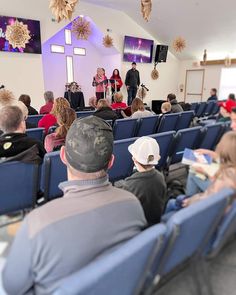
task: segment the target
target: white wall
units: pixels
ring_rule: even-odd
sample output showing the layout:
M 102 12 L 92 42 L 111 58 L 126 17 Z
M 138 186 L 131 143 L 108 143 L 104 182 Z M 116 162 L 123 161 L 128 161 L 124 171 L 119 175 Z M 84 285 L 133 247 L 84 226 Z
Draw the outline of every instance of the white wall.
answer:
M 43 68 L 40 56 L 26 54 L 22 55 L 18 54 L 14 54 L 0 53 L 0 83 L 2 82 L 18 96 L 21 92 L 28 93 L 32 98 L 32 103 L 35 107 L 39 107 L 43 102 L 43 93 L 45 88 L 43 81 Z M 82 2 L 80 2 L 76 9 L 75 17 L 81 14 L 89 16 L 96 24 L 104 35 L 109 27 L 112 31 L 111 35 L 114 39 L 115 45 L 119 53 L 123 53 L 123 43 L 124 35 L 155 39 L 140 26 L 125 14 L 121 12 L 97 6 Z M 25 0 L 12 0 L 8 1 L 0 0 L 1 10 L 1 15 L 8 15 L 41 20 L 41 33 L 42 41 L 45 42 L 69 22 L 62 22 L 59 24 L 51 21 L 52 16 L 48 7 L 48 1 L 44 0 L 39 1 Z M 178 88 L 179 66 L 179 60 L 169 53 L 167 63 L 158 65 L 160 76 L 159 80 L 155 81 L 151 80 L 150 75 L 153 68 L 152 64 L 143 64 L 137 65 L 141 75 L 141 81 L 147 85 L 150 89 L 147 100 L 157 99 L 161 99 L 166 96 L 169 92 L 176 92 Z M 122 77 L 125 78 L 126 71 L 130 68 L 130 64 L 122 63 Z M 85 72 L 87 79 L 83 84 L 91 85 L 91 77 Z M 96 45 L 98 49 L 102 46 L 102 39 L 100 43 Z M 109 57 L 107 63 L 104 67 L 109 69 Z M 159 41 L 155 40 L 156 44 Z

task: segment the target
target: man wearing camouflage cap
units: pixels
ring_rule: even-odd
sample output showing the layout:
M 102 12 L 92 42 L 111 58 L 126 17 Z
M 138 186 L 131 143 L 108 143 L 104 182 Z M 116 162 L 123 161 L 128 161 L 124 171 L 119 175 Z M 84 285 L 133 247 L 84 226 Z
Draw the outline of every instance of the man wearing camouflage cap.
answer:
M 107 170 L 112 166 L 114 159 L 112 154 L 113 146 L 113 135 L 110 125 L 98 117 L 88 117 L 74 122 L 68 133 L 65 146 L 61 150 L 61 158 L 67 167 L 68 181 L 59 185 L 64 193 L 64 197 L 53 201 L 33 211 L 26 217 L 20 230 L 17 235 L 10 252 L 3 274 L 3 284 L 8 294 L 24 294 L 32 290 L 38 294 L 52 294 L 59 284 L 60 280 L 82 268 L 94 259 L 133 237 L 146 227 L 146 222 L 142 208 L 137 198 L 130 193 L 113 187 L 108 181 Z

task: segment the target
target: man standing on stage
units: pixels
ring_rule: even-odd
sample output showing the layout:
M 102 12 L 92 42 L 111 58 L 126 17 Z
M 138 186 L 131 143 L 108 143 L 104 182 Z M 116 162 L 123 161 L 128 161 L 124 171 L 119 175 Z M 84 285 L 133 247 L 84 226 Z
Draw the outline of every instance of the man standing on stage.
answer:
M 127 88 L 128 94 L 128 105 L 132 105 L 131 104 L 134 98 L 136 98 L 137 91 L 140 84 L 140 77 L 139 72 L 136 68 L 136 64 L 134 61 L 132 64 L 132 69 L 129 70 L 126 75 L 125 84 Z

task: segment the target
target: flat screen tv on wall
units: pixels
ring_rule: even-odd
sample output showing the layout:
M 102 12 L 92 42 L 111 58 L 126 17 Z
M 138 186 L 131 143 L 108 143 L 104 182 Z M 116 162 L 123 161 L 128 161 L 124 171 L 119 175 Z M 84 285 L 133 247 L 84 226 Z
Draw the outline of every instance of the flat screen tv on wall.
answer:
M 40 22 L 35 20 L 26 19 L 13 17 L 4 16 L 0 16 L 0 51 L 9 52 L 31 53 L 37 54 L 41 54 L 41 41 L 40 26 Z M 7 26 L 13 25 L 16 21 L 23 23 L 24 27 L 26 30 L 26 34 L 28 37 L 28 43 L 25 44 L 25 49 L 23 46 L 19 48 L 12 45 L 10 43 L 6 38 L 6 34 Z
M 152 61 L 153 51 L 154 41 L 152 40 L 145 39 L 127 36 L 125 36 L 124 43 L 124 53 L 123 60 L 127 62 L 147 63 L 151 63 Z

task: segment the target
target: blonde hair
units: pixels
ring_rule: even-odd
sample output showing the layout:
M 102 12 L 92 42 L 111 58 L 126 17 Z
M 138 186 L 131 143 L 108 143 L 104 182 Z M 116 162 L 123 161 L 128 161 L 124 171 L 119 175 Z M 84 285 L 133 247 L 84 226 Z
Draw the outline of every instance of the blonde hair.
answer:
M 115 102 L 120 103 L 123 101 L 123 96 L 121 92 L 118 92 L 114 94 L 114 98 Z
M 142 100 L 138 98 L 135 98 L 132 103 L 131 106 L 131 113 L 133 114 L 138 111 L 141 110 L 139 111 L 144 111 L 145 109 L 144 105 Z
M 230 168 L 235 168 L 236 170 L 236 133 L 235 131 L 231 131 L 224 134 L 216 148 L 216 152 L 219 156 L 220 160 L 220 169 L 218 173 L 218 176 L 223 173 L 225 169 Z
M 57 122 L 59 125 L 55 132 L 57 138 L 65 138 L 70 127 L 76 118 L 76 113 L 73 109 L 69 108 L 63 108 L 57 115 Z
M 60 97 L 56 99 L 53 105 L 53 107 L 51 113 L 52 114 L 56 117 L 57 117 L 59 113 L 60 113 L 66 108 L 70 108 L 70 104 L 69 104 L 68 100 L 67 100 L 64 98 Z
M 162 112 L 165 111 L 166 112 L 170 112 L 171 110 L 171 104 L 168 102 L 166 102 L 162 104 L 161 107 Z
M 10 91 L 5 89 L 1 89 L 3 90 L 0 90 L 0 107 L 7 106 L 7 105 L 11 105 L 15 99 L 14 94 Z
M 110 106 L 109 102 L 105 99 L 100 99 L 97 104 L 97 109 L 100 109 L 104 107 L 110 107 Z

